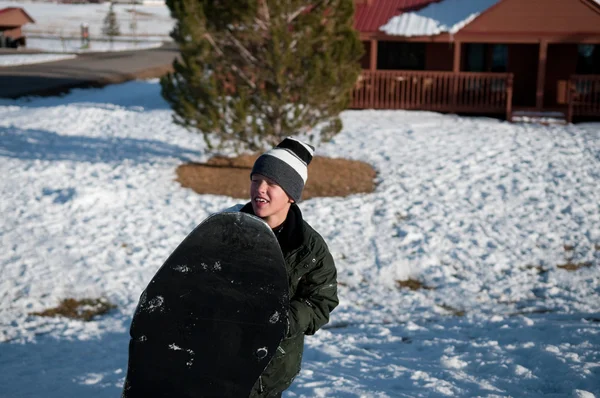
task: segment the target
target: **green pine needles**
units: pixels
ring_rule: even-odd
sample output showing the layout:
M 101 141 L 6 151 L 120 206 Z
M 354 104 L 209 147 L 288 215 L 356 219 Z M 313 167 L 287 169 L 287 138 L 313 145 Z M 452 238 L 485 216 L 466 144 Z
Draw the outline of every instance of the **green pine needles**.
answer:
M 112 41 L 114 37 L 120 35 L 120 29 L 116 14 L 114 10 L 114 3 L 111 2 L 108 13 L 106 15 L 103 22 L 103 26 L 102 31 L 104 35 L 109 37 L 110 41 Z
M 238 150 L 258 150 L 274 145 L 286 136 L 306 132 L 318 125 L 322 126 L 320 138 L 325 141 L 341 130 L 340 112 L 346 108 L 360 71 L 359 61 L 363 53 L 363 47 L 353 26 L 354 0 L 303 1 L 299 0 L 167 0 L 167 4 L 177 22 L 171 35 L 180 48 L 181 59 L 174 62 L 174 72 L 161 79 L 162 94 L 174 110 L 174 121 L 178 124 L 202 133 L 209 149 L 232 146 Z

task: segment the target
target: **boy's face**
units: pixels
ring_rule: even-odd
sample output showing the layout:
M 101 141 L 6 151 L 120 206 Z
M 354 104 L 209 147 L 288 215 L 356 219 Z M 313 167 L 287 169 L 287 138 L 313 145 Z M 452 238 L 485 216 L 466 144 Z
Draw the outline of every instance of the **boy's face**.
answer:
M 250 191 L 252 205 L 255 215 L 263 219 L 273 228 L 282 224 L 285 220 L 289 209 L 293 201 L 286 193 L 283 189 L 272 180 L 259 174 L 254 174 L 252 177 Z

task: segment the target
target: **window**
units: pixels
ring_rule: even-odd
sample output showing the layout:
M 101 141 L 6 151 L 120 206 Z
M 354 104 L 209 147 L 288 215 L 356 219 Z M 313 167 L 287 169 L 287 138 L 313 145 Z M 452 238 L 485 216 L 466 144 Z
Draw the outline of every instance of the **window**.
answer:
M 506 72 L 508 65 L 508 46 L 503 44 L 494 44 L 494 45 L 474 43 L 466 44 L 466 71 L 473 72 Z
M 508 64 L 508 46 L 501 44 L 497 44 L 492 46 L 492 61 L 491 72 L 506 72 Z
M 600 46 L 598 45 L 583 44 L 578 46 L 578 57 L 576 73 L 579 74 L 600 74 Z
M 382 42 L 378 42 L 378 53 L 377 68 L 383 70 L 425 70 L 425 43 L 390 42 Z
M 467 44 L 466 48 L 467 58 L 467 66 L 466 71 L 471 72 L 483 72 L 485 69 L 485 44 Z

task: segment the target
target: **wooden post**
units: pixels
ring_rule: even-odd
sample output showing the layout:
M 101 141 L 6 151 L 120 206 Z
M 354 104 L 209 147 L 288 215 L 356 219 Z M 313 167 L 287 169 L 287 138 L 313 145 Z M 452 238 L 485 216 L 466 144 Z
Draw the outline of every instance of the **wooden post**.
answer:
M 459 41 L 455 41 L 454 44 L 454 49 L 453 68 L 453 72 L 455 73 L 459 73 L 461 68 L 461 53 L 462 43 Z
M 377 70 L 378 47 L 378 41 L 373 39 L 371 40 L 370 41 L 370 47 L 371 45 L 370 52 L 370 71 L 373 72 Z
M 567 123 L 572 123 L 574 110 L 574 99 L 575 85 L 574 81 L 572 77 L 570 77 L 568 81 L 567 94 L 568 109 L 567 114 Z
M 544 106 L 544 95 L 546 74 L 547 54 L 548 42 L 544 40 L 541 40 L 539 47 L 538 76 L 537 79 L 536 102 L 536 108 L 538 111 L 542 111 Z
M 514 77 L 512 73 L 511 72 L 508 76 L 507 80 L 506 105 L 506 115 L 507 121 L 512 122 L 512 109 L 513 93 Z
M 370 40 L 371 45 L 370 60 L 370 67 L 369 71 L 370 79 L 369 77 L 370 86 L 369 101 L 368 108 L 375 108 L 376 89 L 377 81 L 376 83 L 377 78 L 376 73 L 377 69 L 378 47 L 378 41 L 374 39 Z
M 462 43 L 459 41 L 454 41 L 454 55 L 453 60 L 452 89 L 452 93 L 451 112 L 456 112 L 457 110 L 458 92 L 459 76 L 461 64 L 461 53 Z

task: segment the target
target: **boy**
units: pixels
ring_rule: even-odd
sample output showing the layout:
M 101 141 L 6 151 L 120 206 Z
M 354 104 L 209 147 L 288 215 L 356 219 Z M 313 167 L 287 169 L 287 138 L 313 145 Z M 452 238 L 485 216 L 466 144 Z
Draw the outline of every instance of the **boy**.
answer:
M 328 322 L 330 312 L 338 305 L 336 271 L 333 259 L 322 237 L 302 218 L 302 214 L 296 203 L 301 199 L 301 194 L 307 179 L 307 166 L 313 158 L 314 147 L 292 138 L 286 138 L 279 145 L 260 156 L 256 161 L 251 172 L 250 198 L 251 202 L 235 209 L 260 217 L 273 229 L 284 255 L 289 281 L 289 292 L 290 302 L 288 330 L 275 355 L 254 386 L 251 397 L 281 397 L 282 392 L 289 387 L 300 369 L 304 344 L 304 335 L 313 335 L 317 330 Z

